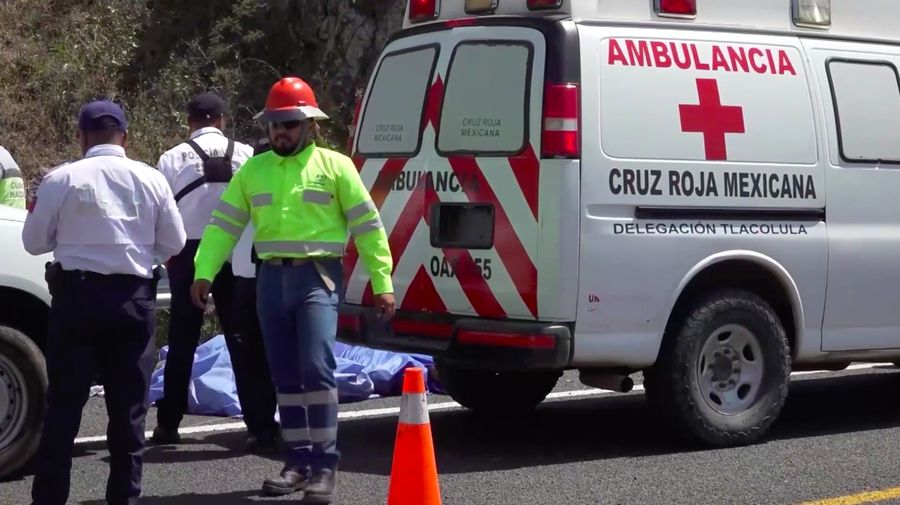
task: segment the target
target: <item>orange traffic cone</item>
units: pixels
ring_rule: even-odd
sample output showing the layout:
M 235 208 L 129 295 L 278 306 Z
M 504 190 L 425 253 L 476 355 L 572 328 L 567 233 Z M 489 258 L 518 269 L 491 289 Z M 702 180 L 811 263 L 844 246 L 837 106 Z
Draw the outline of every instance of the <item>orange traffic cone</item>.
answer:
M 440 505 L 441 501 L 435 456 L 427 404 L 423 368 L 407 368 L 404 372 L 403 390 L 388 493 L 387 505 Z

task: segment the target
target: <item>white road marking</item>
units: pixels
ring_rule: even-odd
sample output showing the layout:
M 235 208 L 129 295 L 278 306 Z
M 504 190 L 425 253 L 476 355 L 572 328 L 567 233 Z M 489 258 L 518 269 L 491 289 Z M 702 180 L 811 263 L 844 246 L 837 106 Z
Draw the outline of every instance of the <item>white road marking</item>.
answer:
M 187 427 L 178 429 L 181 435 L 243 430 L 245 426 L 244 421 L 219 423 Z M 383 417 L 399 415 L 400 411 L 399 407 L 382 408 L 339 412 L 338 416 L 339 420 L 347 420 Z M 592 388 L 557 392 L 552 392 L 547 396 L 547 400 L 622 394 L 612 391 Z M 462 408 L 456 401 L 431 404 L 428 407 L 429 411 L 435 411 Z M 893 366 L 893 363 L 868 363 L 864 364 L 852 365 L 842 371 L 848 371 L 868 369 L 884 366 Z M 106 441 L 106 436 L 93 436 L 87 437 L 75 438 L 75 444 L 83 444 Z M 791 376 L 798 376 L 815 374 L 836 373 L 840 371 L 803 371 L 801 372 L 793 372 Z M 645 390 L 641 383 L 633 386 L 632 392 L 639 392 Z M 152 436 L 152 432 L 148 431 L 144 434 L 148 439 Z

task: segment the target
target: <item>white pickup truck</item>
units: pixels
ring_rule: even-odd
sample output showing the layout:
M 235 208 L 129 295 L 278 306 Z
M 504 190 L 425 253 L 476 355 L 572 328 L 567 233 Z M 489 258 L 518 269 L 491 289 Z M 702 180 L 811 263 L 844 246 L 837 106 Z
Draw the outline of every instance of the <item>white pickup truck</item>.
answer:
M 27 211 L 0 205 L 0 480 L 9 477 L 29 463 L 38 447 L 43 417 L 47 378 L 43 349 L 46 338 L 50 296 L 44 277 L 45 263 L 52 260 L 51 254 L 34 257 L 27 253 L 22 246 L 21 233 Z M 158 308 L 169 308 L 168 280 L 164 276 L 160 283 L 157 304 Z

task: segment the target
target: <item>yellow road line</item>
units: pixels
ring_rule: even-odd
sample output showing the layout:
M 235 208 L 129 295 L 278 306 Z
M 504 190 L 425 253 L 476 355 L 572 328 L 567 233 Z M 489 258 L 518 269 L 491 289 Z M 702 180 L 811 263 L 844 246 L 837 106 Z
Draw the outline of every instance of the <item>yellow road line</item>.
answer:
M 886 489 L 838 497 L 806 502 L 798 505 L 857 505 L 875 503 L 896 498 L 900 498 L 900 486 L 894 488 Z

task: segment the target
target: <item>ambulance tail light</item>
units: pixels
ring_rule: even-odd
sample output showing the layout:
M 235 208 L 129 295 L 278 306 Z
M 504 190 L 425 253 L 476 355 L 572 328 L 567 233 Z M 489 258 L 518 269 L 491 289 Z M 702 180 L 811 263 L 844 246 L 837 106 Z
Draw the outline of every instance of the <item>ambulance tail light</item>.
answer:
M 696 0 L 655 0 L 655 8 L 658 15 L 666 17 L 693 17 L 697 15 Z
M 562 7 L 563 0 L 527 0 L 527 7 L 531 10 L 539 10 L 558 9 Z
M 534 349 L 554 349 L 556 345 L 556 340 L 554 336 L 549 334 L 518 334 L 482 331 L 466 330 L 460 330 L 455 337 L 458 344 L 479 345 L 483 345 L 501 347 L 510 347 Z
M 580 153 L 580 123 L 579 88 L 577 84 L 569 83 L 562 84 L 549 84 L 545 87 L 542 138 L 542 157 L 578 157 Z
M 830 0 L 793 0 L 792 10 L 794 24 L 801 27 L 822 28 L 828 28 L 831 24 Z
M 476 18 L 472 17 L 468 18 L 461 18 L 446 20 L 445 25 L 449 28 L 454 28 L 468 26 L 472 26 L 476 24 Z
M 362 330 L 362 322 L 358 316 L 347 314 L 339 314 L 338 319 L 338 327 L 341 331 L 357 334 Z
M 415 23 L 435 19 L 439 16 L 440 6 L 440 0 L 409 0 L 409 21 Z
M 362 96 L 356 102 L 354 109 L 352 120 L 348 130 L 347 151 L 348 153 L 352 153 L 357 129 L 360 111 L 361 110 Z

